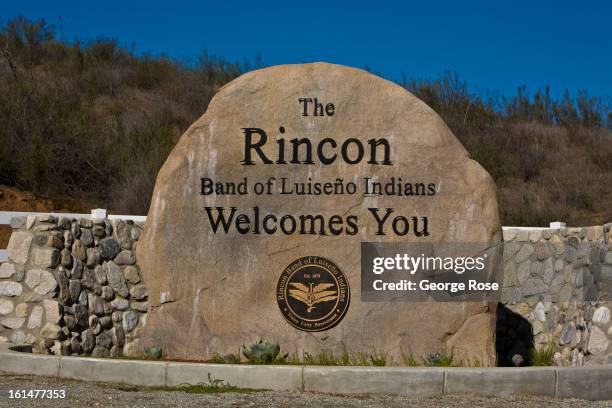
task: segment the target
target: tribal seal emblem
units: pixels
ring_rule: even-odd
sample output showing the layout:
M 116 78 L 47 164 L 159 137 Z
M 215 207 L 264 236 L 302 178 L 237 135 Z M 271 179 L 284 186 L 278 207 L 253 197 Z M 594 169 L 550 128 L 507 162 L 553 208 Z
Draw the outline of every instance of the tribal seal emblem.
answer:
M 335 326 L 341 321 L 347 312 L 350 300 L 350 289 L 348 281 L 340 269 L 332 262 L 325 258 L 317 256 L 307 256 L 296 260 L 284 269 L 277 284 L 276 295 L 279 308 L 286 321 L 296 329 L 312 332 L 327 330 Z

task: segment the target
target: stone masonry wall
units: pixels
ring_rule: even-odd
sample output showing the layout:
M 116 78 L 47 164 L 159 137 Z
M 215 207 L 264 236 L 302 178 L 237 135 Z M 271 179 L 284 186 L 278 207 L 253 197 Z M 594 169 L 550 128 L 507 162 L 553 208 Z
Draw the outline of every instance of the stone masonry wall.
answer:
M 12 219 L 13 232 L 9 244 L 9 261 L 0 265 L 0 341 L 31 345 L 35 352 L 44 353 L 104 356 L 135 355 L 139 350 L 138 333 L 146 323 L 147 291 L 136 263 L 135 250 L 143 225 L 129 221 L 56 218 L 51 215 Z M 526 365 L 530 349 L 550 345 L 555 348 L 555 364 L 560 365 L 576 365 L 612 363 L 612 322 L 609 315 L 612 303 L 612 231 L 606 226 L 525 231 L 520 229 L 504 229 L 503 287 L 496 334 L 497 350 L 501 365 Z
M 508 229 L 504 230 L 503 275 L 504 280 L 501 303 L 506 306 L 498 309 L 497 350 L 505 365 L 519 365 L 521 359 L 527 360 L 530 347 L 538 349 L 545 345 L 555 347 L 555 364 L 560 365 L 578 365 L 602 363 L 612 363 L 612 324 L 610 320 L 610 308 L 612 304 L 612 250 L 609 225 L 592 227 L 553 229 L 531 231 Z
M 136 264 L 135 248 L 143 227 L 130 221 L 57 218 L 52 215 L 12 219 L 13 232 L 8 245 L 8 262 L 0 264 L 0 341 L 32 345 L 35 352 L 63 355 L 78 354 L 97 356 L 119 356 L 137 348 L 138 328 L 145 324 L 148 305 L 147 292 Z

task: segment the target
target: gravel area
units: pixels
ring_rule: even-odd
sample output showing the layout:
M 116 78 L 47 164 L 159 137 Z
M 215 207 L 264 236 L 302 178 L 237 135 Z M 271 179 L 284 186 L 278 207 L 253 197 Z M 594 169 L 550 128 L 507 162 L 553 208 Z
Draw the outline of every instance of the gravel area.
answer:
M 141 390 L 125 391 L 124 387 L 110 384 L 88 383 L 51 378 L 24 376 L 0 376 L 0 407 L 72 407 L 76 406 L 103 407 L 197 407 L 204 406 L 227 407 L 267 407 L 271 406 L 304 407 L 416 407 L 422 408 L 433 407 L 471 408 L 486 407 L 536 407 L 540 408 L 551 407 L 559 408 L 602 407 L 612 407 L 612 401 L 604 401 L 594 402 L 570 399 L 562 400 L 540 397 L 503 397 L 449 396 L 430 398 L 416 398 L 392 396 L 346 396 L 290 391 L 285 392 L 275 391 L 238 393 L 196 394 L 177 392 Z M 67 398 L 62 400 L 20 399 L 9 399 L 10 389 L 16 390 L 44 389 L 65 390 Z

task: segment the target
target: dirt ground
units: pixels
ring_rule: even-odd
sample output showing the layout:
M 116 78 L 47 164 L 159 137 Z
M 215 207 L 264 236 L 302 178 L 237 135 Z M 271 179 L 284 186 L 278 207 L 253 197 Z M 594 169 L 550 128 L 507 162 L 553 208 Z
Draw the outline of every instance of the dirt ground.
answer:
M 526 407 L 554 408 L 612 407 L 612 401 L 602 401 L 594 402 L 571 399 L 564 400 L 542 397 L 511 397 L 447 396 L 432 398 L 418 398 L 391 396 L 345 396 L 293 391 L 237 392 L 202 394 L 168 391 L 155 391 L 126 386 L 61 380 L 53 378 L 22 376 L 0 376 L 0 407 L 171 407 L 197 407 L 204 406 L 227 407 L 268 407 L 272 406 L 291 407 L 397 407 L 431 408 L 436 407 L 461 408 Z M 9 399 L 9 390 L 33 390 L 65 390 L 66 399 Z

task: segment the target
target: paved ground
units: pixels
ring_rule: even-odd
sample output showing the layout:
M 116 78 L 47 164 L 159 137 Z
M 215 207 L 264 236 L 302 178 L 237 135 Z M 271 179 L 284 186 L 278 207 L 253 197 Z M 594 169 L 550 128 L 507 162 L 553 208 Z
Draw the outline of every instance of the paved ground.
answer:
M 578 408 L 583 407 L 612 407 L 612 401 L 602 402 L 593 402 L 577 400 L 557 400 L 549 398 L 531 397 L 512 398 L 504 397 L 447 396 L 439 398 L 414 398 L 390 396 L 379 396 L 355 397 L 298 392 L 263 392 L 200 394 L 143 390 L 126 390 L 130 387 L 105 384 L 85 383 L 48 378 L 23 376 L 0 376 L 0 407 L 142 407 L 197 407 L 204 406 L 227 407 L 266 407 L 273 406 L 300 407 L 417 407 L 479 408 L 498 407 Z M 50 389 L 55 390 L 65 390 L 67 398 L 62 400 L 42 399 L 9 399 L 10 389 L 15 390 Z

